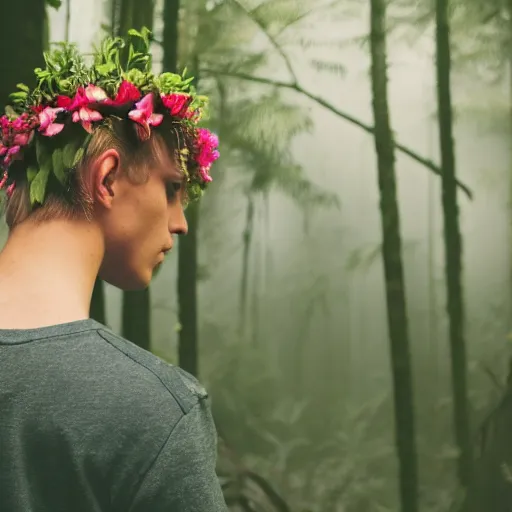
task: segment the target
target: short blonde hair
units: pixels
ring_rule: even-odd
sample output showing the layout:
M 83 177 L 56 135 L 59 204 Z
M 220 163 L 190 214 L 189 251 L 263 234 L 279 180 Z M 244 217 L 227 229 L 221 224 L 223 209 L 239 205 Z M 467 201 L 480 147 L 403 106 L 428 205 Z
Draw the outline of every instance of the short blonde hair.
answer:
M 46 197 L 43 205 L 32 206 L 30 200 L 30 186 L 26 178 L 17 180 L 15 189 L 5 204 L 5 220 L 10 231 L 29 217 L 36 222 L 42 222 L 54 219 L 91 219 L 93 211 L 93 202 L 91 192 L 87 184 L 87 172 L 94 160 L 107 150 L 112 148 L 118 150 L 121 160 L 121 170 L 133 183 L 142 183 L 148 179 L 150 167 L 161 157 L 161 151 L 167 149 L 172 158 L 173 163 L 177 164 L 175 153 L 179 146 L 180 128 L 174 125 L 169 128 L 168 123 L 160 130 L 153 129 L 148 140 L 142 141 L 138 138 L 135 125 L 130 121 L 114 118 L 109 125 L 99 126 L 94 132 L 81 160 L 74 169 L 69 170 L 69 183 L 66 191 L 61 187 L 47 187 Z

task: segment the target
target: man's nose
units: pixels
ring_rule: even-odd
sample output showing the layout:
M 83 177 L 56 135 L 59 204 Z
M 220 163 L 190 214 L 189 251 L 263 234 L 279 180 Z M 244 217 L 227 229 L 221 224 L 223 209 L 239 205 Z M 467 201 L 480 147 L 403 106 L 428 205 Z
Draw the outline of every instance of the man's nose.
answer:
M 184 235 L 188 234 L 188 225 L 186 217 L 182 206 L 179 204 L 172 208 L 170 212 L 169 221 L 169 230 L 171 234 Z

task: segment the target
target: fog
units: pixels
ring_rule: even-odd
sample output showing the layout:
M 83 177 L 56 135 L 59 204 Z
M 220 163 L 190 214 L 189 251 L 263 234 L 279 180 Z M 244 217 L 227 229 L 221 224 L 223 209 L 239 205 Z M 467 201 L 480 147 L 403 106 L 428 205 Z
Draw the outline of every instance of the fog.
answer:
M 291 150 L 311 180 L 337 195 L 341 206 L 304 212 L 277 190 L 258 200 L 250 260 L 248 337 L 241 336 L 238 328 L 245 202 L 235 170 L 223 167 L 221 158 L 215 172 L 227 174 L 216 193 L 215 214 L 201 217 L 200 262 L 208 276 L 200 282 L 200 378 L 212 391 L 214 404 L 219 404 L 221 427 L 237 450 L 270 476 L 288 496 L 295 488 L 315 499 L 320 490 L 313 491 L 283 474 L 296 468 L 277 447 L 290 442 L 318 445 L 340 432 L 347 436 L 342 464 L 365 489 L 350 491 L 376 497 L 391 511 L 396 499 L 396 478 L 394 469 L 392 395 L 382 262 L 380 255 L 381 229 L 374 141 L 371 135 L 296 92 L 282 90 L 284 100 L 308 108 L 314 125 L 312 131 L 296 136 Z M 503 381 L 507 368 L 512 288 L 510 241 L 511 215 L 509 200 L 510 139 L 508 83 L 491 83 L 465 69 L 455 69 L 453 94 L 456 116 L 455 141 L 458 178 L 475 193 L 472 200 L 459 191 L 464 255 L 464 277 L 471 392 L 475 425 L 493 405 L 498 391 L 489 373 Z M 421 472 L 425 504 L 442 502 L 444 493 L 450 494 L 454 455 L 451 431 L 451 399 L 445 289 L 440 178 L 399 151 L 396 156 L 409 318 L 413 354 Z M 301 86 L 370 126 L 372 122 L 368 45 L 360 39 L 369 31 L 368 9 L 362 8 L 344 17 L 317 21 L 303 33 L 310 40 L 332 40 L 337 46 L 289 50 Z M 388 40 L 391 120 L 397 141 L 427 158 L 439 163 L 436 110 L 433 32 L 429 30 L 420 35 L 411 31 L 393 36 Z M 177 324 L 176 289 L 177 256 L 174 251 L 152 285 L 152 349 L 163 357 L 176 362 Z M 101 35 L 101 23 L 105 22 L 104 1 L 73 0 L 69 27 L 70 39 L 86 52 Z M 108 325 L 120 332 L 121 292 L 107 286 Z M 65 33 L 66 9 L 50 10 L 51 40 L 62 40 Z M 278 55 L 257 75 L 280 80 L 290 79 Z M 263 433 L 257 414 L 268 414 L 266 420 L 284 424 L 281 438 L 274 432 L 275 442 Z M 317 71 L 311 63 L 315 58 L 342 64 L 344 74 Z M 256 433 L 249 442 L 244 435 L 252 429 L 261 434 L 261 446 L 249 448 L 244 442 L 257 443 Z M 300 412 L 301 403 L 309 402 L 305 418 Z M 306 451 L 296 456 L 305 461 L 313 452 Z M 362 425 L 357 414 L 362 414 L 368 421 Z M 253 85 L 256 95 L 265 85 Z M 312 473 L 304 480 L 313 485 Z M 245 425 L 230 422 L 233 417 Z

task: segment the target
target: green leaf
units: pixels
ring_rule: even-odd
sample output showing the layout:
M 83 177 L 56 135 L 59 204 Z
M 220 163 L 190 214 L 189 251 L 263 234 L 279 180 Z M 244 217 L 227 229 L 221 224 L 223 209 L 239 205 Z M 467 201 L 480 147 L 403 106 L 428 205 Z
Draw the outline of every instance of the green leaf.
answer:
M 43 204 L 46 192 L 46 188 L 50 171 L 50 165 L 45 165 L 47 166 L 41 168 L 33 180 L 30 186 L 30 200 L 33 205 L 36 203 Z
M 97 66 L 96 69 L 98 73 L 104 76 L 108 75 L 116 69 L 116 66 L 114 62 L 108 62 L 108 63 L 101 65 Z
M 70 167 L 75 167 L 82 159 L 84 155 L 85 151 L 83 147 L 79 147 L 74 156 L 73 163 L 74 164 Z
M 27 168 L 27 179 L 29 184 L 31 184 L 38 172 L 38 170 L 36 167 L 32 166 L 31 166 Z
M 46 3 L 50 6 L 56 9 L 60 8 L 62 4 L 62 0 L 46 0 Z
M 17 86 L 17 88 L 28 93 L 30 90 L 28 86 L 22 83 L 18 83 Z
M 72 84 L 70 80 L 62 79 L 64 80 L 59 80 L 58 84 L 61 91 L 64 92 L 68 93 L 71 92 L 72 88 Z
M 22 91 L 18 92 L 12 93 L 8 97 L 13 100 L 23 99 L 27 97 L 27 93 Z
M 68 142 L 62 150 L 63 164 L 66 170 L 74 167 L 75 163 L 75 157 L 77 153 L 78 148 L 78 144 L 75 142 Z
M 64 163 L 63 152 L 63 148 L 56 148 L 52 155 L 52 165 L 54 174 L 62 185 L 65 185 L 66 181 L 66 176 Z
M 319 72 L 327 72 L 338 75 L 342 77 L 346 75 L 346 70 L 342 63 L 322 60 L 315 59 L 311 61 L 312 66 Z
M 40 137 L 36 137 L 36 156 L 39 167 L 41 168 L 45 166 L 50 157 L 48 150 Z
M 129 29 L 128 31 L 128 35 L 136 37 L 140 37 L 141 38 L 143 37 L 141 33 L 135 29 Z
M 14 109 L 9 105 L 8 104 L 5 108 L 5 113 L 9 118 L 13 118 L 17 117 L 17 115 Z

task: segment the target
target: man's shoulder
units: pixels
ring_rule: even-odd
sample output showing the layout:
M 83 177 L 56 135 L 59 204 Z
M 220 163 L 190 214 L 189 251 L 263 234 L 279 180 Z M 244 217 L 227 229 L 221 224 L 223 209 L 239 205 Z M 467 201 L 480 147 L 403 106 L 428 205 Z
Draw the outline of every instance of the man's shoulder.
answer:
M 66 375 L 59 376 L 60 371 L 55 372 L 56 381 L 66 389 L 62 394 L 65 403 L 58 404 L 59 429 L 68 432 L 75 458 L 81 461 L 86 459 L 94 474 L 103 475 L 113 503 L 120 504 L 115 510 L 127 510 L 132 497 L 160 456 L 164 447 L 168 446 L 173 458 L 186 451 L 183 456 L 189 457 L 195 450 L 186 443 L 200 443 L 199 433 L 205 436 L 212 432 L 213 425 L 207 391 L 192 375 L 141 348 L 99 324 L 86 332 L 73 333 L 73 340 L 62 340 L 53 356 L 66 359 L 58 366 Z M 69 341 L 74 343 L 70 350 Z
M 97 328 L 97 334 L 108 345 L 109 375 L 124 382 L 123 388 L 115 387 L 118 389 L 127 391 L 131 398 L 136 397 L 144 398 L 144 394 L 148 393 L 147 399 L 156 400 L 159 395 L 163 400 L 172 398 L 179 406 L 184 415 L 201 400 L 209 398 L 206 390 L 196 378 L 182 369 L 165 361 L 159 357 L 116 334 L 108 328 Z

